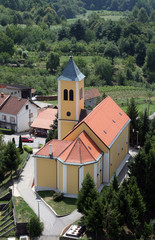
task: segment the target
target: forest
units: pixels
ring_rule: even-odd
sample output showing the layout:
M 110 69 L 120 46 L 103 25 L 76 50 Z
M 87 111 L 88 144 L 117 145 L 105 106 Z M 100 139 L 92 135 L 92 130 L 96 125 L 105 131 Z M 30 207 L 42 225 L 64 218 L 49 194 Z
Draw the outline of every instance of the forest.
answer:
M 140 0 L 136 1 L 120 1 L 116 0 L 110 1 L 56 1 L 52 1 L 12 0 L 0 1 L 0 66 L 1 82 L 10 84 L 15 83 L 22 84 L 34 88 L 36 94 L 57 94 L 57 78 L 61 72 L 69 58 L 71 49 L 75 62 L 86 77 L 85 87 L 98 87 L 101 93 L 104 93 L 103 87 L 108 86 L 115 87 L 120 86 L 125 88 L 130 87 L 134 87 L 141 90 L 146 93 L 144 98 L 152 98 L 155 87 L 155 14 L 154 1 L 144 1 Z M 71 11 L 76 10 L 71 16 L 66 15 L 71 5 Z

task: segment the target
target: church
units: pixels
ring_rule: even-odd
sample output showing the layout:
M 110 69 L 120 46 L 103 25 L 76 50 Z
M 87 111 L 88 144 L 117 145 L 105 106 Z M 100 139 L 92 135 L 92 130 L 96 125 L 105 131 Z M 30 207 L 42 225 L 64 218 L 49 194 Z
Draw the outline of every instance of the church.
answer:
M 87 173 L 91 175 L 94 180 L 96 187 L 100 192 L 104 185 L 107 184 L 112 180 L 114 173 L 119 174 L 129 157 L 129 137 L 130 119 L 122 109 L 108 96 L 101 102 L 90 112 L 84 109 L 84 79 L 85 77 L 81 72 L 71 56 L 67 64 L 62 73 L 58 78 L 58 139 L 54 139 L 50 141 L 37 152 L 34 156 L 34 185 L 36 191 L 43 190 L 55 190 L 63 193 L 67 196 L 76 197 L 82 185 L 82 183 Z

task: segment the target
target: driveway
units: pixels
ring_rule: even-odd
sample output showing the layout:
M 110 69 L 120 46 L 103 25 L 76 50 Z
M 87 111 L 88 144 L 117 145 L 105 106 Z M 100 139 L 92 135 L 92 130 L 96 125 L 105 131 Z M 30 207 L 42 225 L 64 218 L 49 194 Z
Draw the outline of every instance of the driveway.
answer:
M 19 195 L 24 199 L 37 215 L 38 215 L 38 204 L 39 204 L 40 219 L 44 224 L 44 228 L 43 235 L 40 239 L 60 239 L 58 238 L 64 228 L 80 218 L 81 214 L 76 211 L 75 211 L 69 215 L 64 217 L 57 217 L 47 206 L 44 202 L 37 202 L 36 198 L 37 198 L 35 193 L 32 189 L 33 176 L 34 170 L 34 164 L 33 157 L 31 156 L 18 181 L 14 183 L 13 194 L 17 196 Z

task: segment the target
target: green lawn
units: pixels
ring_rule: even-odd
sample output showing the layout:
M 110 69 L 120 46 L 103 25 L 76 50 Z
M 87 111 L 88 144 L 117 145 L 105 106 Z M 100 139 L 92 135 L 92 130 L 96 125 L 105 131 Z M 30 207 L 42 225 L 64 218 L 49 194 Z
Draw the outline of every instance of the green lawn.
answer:
M 24 198 L 19 197 L 15 197 L 14 199 L 16 210 L 17 222 L 27 222 L 29 221 L 31 217 L 36 216 L 36 215 L 26 202 L 22 199 Z M 37 202 L 36 203 L 37 205 Z
M 57 202 L 53 200 L 53 197 L 54 191 L 39 191 L 38 193 L 44 200 L 49 206 L 51 206 L 58 215 L 65 215 L 69 214 L 76 209 L 77 209 L 76 203 L 76 199 L 72 198 L 68 198 L 64 197 L 61 201 Z

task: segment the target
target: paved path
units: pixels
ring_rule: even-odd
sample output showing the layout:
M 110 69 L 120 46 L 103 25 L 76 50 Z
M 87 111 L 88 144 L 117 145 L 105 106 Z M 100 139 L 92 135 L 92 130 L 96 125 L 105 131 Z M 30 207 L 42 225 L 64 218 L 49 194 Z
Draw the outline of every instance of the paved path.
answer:
M 76 211 L 69 215 L 64 217 L 57 217 L 46 205 L 46 204 L 41 201 L 40 203 L 39 201 L 40 217 L 41 220 L 44 224 L 44 228 L 43 235 L 48 237 L 44 238 L 50 240 L 59 239 L 58 237 L 61 233 L 64 228 L 80 218 L 81 214 Z M 14 184 L 13 193 L 13 194 L 17 196 L 20 195 L 28 204 L 34 211 L 38 216 L 38 203 L 36 199 L 37 198 L 35 193 L 31 188 L 33 180 L 33 174 L 34 170 L 33 157 L 31 156 L 18 181 Z M 42 235 L 41 239 L 44 239 Z

